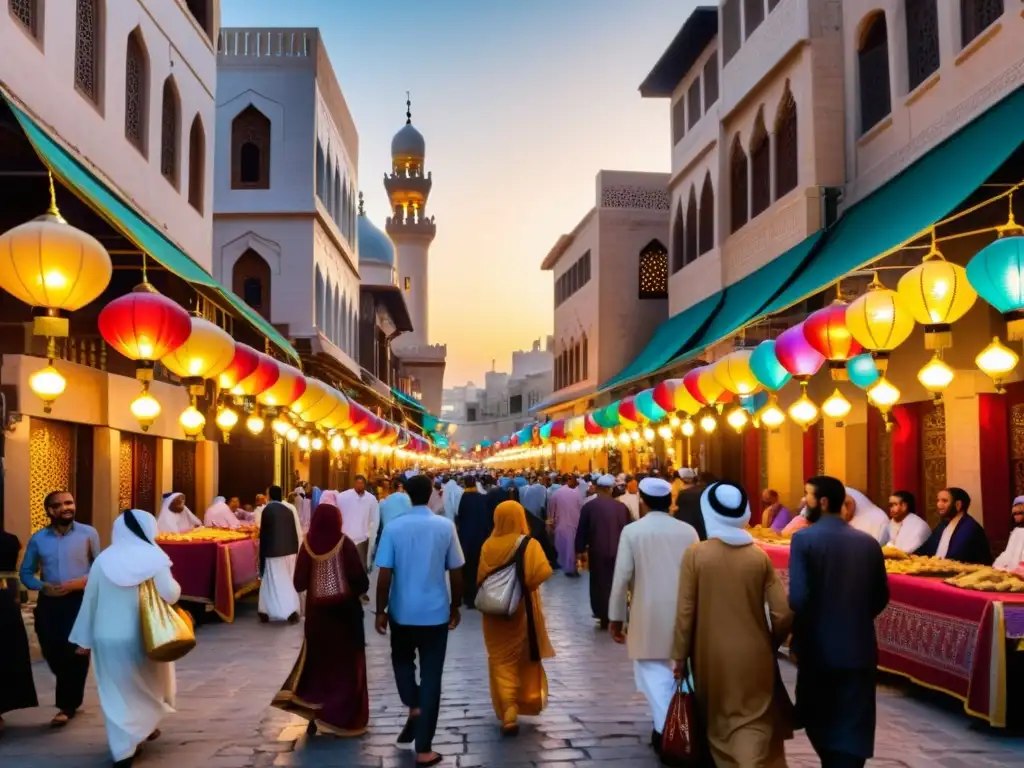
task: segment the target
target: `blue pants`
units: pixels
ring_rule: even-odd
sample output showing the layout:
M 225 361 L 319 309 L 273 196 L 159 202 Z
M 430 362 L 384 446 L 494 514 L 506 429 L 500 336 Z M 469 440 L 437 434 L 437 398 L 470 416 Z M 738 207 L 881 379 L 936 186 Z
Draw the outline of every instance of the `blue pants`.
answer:
M 396 683 L 401 700 L 406 707 L 421 709 L 416 722 L 415 737 L 416 753 L 430 753 L 438 719 L 442 688 L 442 676 L 446 653 L 449 629 L 447 624 L 432 626 L 402 625 L 390 620 L 392 662 Z M 416 681 L 416 657 L 419 653 L 420 681 Z

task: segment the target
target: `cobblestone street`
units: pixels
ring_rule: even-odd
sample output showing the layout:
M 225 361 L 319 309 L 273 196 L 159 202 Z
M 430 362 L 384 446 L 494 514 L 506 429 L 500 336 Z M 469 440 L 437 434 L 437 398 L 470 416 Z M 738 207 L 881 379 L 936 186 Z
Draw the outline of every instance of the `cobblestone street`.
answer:
M 326 737 L 305 738 L 303 721 L 266 706 L 295 660 L 301 637 L 301 626 L 258 625 L 253 605 L 246 605 L 233 625 L 215 624 L 201 628 L 198 648 L 178 665 L 178 712 L 162 723 L 163 738 L 147 746 L 136 765 L 157 768 L 262 768 L 266 766 L 369 767 L 413 766 L 413 756 L 392 746 L 406 716 L 392 682 L 388 643 L 371 632 L 368 653 L 371 708 L 370 733 L 360 740 L 344 741 Z M 523 733 L 514 741 L 500 739 L 490 703 L 479 615 L 468 611 L 449 645 L 442 710 L 435 747 L 447 757 L 444 766 L 541 766 L 555 768 L 619 765 L 639 768 L 659 765 L 645 745 L 651 728 L 644 699 L 634 691 L 632 668 L 622 647 L 617 646 L 590 621 L 587 578 L 571 581 L 557 574 L 545 588 L 545 606 L 557 658 L 547 663 L 551 706 L 540 718 L 524 721 Z M 952 706 L 941 707 L 900 684 L 879 690 L 879 727 L 874 766 L 984 768 L 1024 764 L 1024 740 L 1001 736 L 975 725 Z M 52 732 L 46 726 L 52 714 L 53 680 L 43 663 L 34 667 L 42 708 L 9 714 L 7 734 L 0 744 L 0 765 L 16 768 L 88 768 L 109 765 L 103 722 L 94 687 L 90 684 L 83 713 L 64 731 Z M 814 766 L 818 764 L 804 736 L 787 743 L 790 766 Z M 786 663 L 783 671 L 792 689 L 794 670 Z

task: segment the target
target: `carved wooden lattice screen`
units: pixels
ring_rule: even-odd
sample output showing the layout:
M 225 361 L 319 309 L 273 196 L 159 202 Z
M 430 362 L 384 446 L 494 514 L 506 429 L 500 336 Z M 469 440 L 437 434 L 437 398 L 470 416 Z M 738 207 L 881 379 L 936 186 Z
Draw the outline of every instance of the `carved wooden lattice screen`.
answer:
M 918 513 L 928 521 L 932 527 L 938 524 L 938 515 L 935 509 L 935 500 L 938 492 L 946 487 L 946 427 L 944 406 L 940 403 L 924 404 L 922 412 L 922 458 L 923 498 L 918 500 Z

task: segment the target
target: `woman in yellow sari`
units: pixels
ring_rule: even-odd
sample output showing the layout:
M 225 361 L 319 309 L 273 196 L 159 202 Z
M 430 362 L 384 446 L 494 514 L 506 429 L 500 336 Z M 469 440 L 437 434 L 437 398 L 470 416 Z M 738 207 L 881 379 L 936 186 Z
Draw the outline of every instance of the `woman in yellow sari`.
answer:
M 496 715 L 502 722 L 502 733 L 512 736 L 518 734 L 518 718 L 520 714 L 531 716 L 540 714 L 547 704 L 548 684 L 541 660 L 555 655 L 547 634 L 539 591 L 540 585 L 552 575 L 552 569 L 540 543 L 530 538 L 524 552 L 524 574 L 527 597 L 532 608 L 532 622 L 528 621 L 525 598 L 520 604 L 515 614 L 509 617 L 483 614 L 483 633 L 488 655 L 491 697 Z M 515 556 L 521 537 L 530 535 L 524 508 L 517 501 L 504 501 L 495 510 L 493 532 L 483 545 L 477 579 L 478 585 L 489 575 L 510 563 Z

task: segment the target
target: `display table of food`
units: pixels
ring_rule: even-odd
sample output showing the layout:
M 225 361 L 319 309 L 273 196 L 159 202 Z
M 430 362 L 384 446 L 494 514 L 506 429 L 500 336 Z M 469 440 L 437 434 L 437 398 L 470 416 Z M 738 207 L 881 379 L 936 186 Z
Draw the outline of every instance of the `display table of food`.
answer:
M 1006 726 L 1007 702 L 1007 652 L 1014 652 L 1024 636 L 1024 593 L 1024 582 L 1009 574 L 932 558 L 908 558 L 886 547 L 890 602 L 876 622 L 880 669 L 906 677 L 919 685 L 947 693 L 963 701 L 965 711 L 997 727 Z M 758 544 L 766 551 L 787 587 L 790 554 L 788 542 L 758 540 Z
M 251 530 L 232 531 L 204 528 L 199 528 L 186 534 L 161 534 L 156 541 L 172 560 L 172 574 L 182 588 L 182 600 L 212 605 L 217 614 L 226 622 L 234 622 L 235 600 L 259 587 L 258 566 L 258 541 Z

